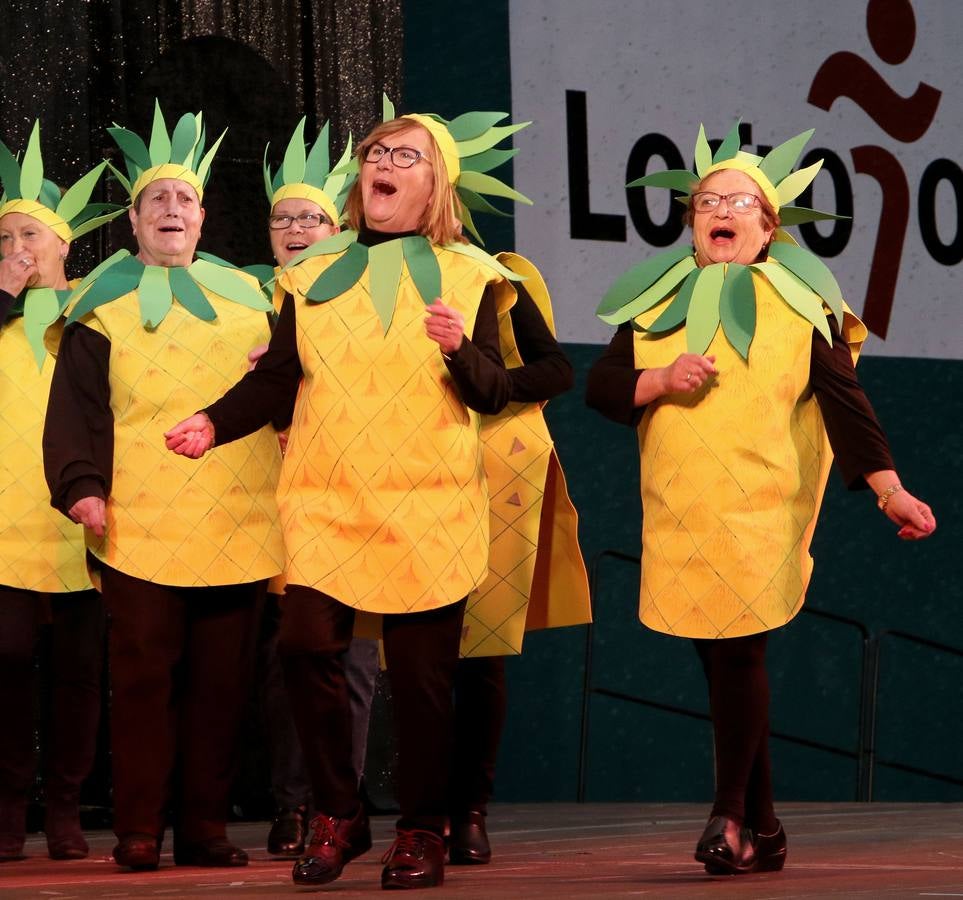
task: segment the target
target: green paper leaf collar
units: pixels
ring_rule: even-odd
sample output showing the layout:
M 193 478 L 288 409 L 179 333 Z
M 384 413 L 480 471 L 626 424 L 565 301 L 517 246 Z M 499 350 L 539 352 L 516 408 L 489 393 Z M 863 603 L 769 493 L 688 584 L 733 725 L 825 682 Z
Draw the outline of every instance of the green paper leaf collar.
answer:
M 175 299 L 191 314 L 204 321 L 214 321 L 217 313 L 201 289 L 205 288 L 222 299 L 259 311 L 270 312 L 274 309 L 258 288 L 253 287 L 237 268 L 229 264 L 221 265 L 199 257 L 188 267 L 146 266 L 138 259 L 122 249 L 95 269 L 71 292 L 69 300 L 76 302 L 68 318 L 68 324 L 77 321 L 100 306 L 122 297 L 136 290 L 142 323 L 149 331 L 160 326 Z
M 843 321 L 843 302 L 838 284 L 826 265 L 809 251 L 794 244 L 774 242 L 770 248 L 770 260 L 748 265 L 718 263 L 697 269 L 690 247 L 678 248 L 645 261 L 621 276 L 608 292 L 597 310 L 598 317 L 610 325 L 631 321 L 634 330 L 659 335 L 669 333 L 685 321 L 688 352 L 705 353 L 721 324 L 729 344 L 746 360 L 755 331 L 757 302 L 751 273 L 755 271 L 766 278 L 775 291 L 791 309 L 804 318 L 831 344 L 832 336 L 824 306 L 829 307 L 841 329 Z M 678 290 L 661 313 L 648 326 L 638 323 L 635 318 L 653 308 L 678 286 Z M 647 285 L 636 297 L 630 296 L 640 285 Z M 678 258 L 683 249 L 687 255 Z

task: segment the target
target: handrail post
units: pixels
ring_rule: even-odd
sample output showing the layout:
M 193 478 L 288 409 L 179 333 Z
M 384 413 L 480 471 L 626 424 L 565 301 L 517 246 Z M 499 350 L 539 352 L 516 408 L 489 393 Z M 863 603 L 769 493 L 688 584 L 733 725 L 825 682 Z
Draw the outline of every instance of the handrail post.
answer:
M 873 798 L 876 752 L 876 742 L 881 644 L 880 635 L 872 635 L 867 641 L 864 659 L 863 686 L 861 701 L 861 732 L 860 736 L 861 750 L 858 768 L 858 801 L 871 802 Z

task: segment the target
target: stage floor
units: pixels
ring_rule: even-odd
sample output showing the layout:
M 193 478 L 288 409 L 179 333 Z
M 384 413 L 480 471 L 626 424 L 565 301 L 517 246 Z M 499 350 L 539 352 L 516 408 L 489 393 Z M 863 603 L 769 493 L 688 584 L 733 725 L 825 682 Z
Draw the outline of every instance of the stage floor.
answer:
M 494 805 L 488 819 L 495 859 L 489 866 L 448 867 L 443 894 L 463 898 L 581 898 L 608 897 L 697 898 L 878 898 L 963 897 L 963 804 L 799 804 L 784 804 L 779 809 L 789 837 L 788 861 L 783 872 L 724 878 L 707 876 L 692 858 L 692 850 L 705 821 L 706 807 L 686 804 L 562 804 Z M 290 883 L 290 862 L 270 859 L 263 848 L 268 826 L 263 823 L 243 823 L 229 828 L 230 837 L 249 851 L 252 862 L 247 868 L 224 870 L 174 867 L 169 851 L 162 856 L 160 869 L 151 873 L 124 873 L 109 857 L 114 841 L 110 832 L 90 832 L 91 858 L 78 862 L 51 862 L 41 834 L 28 838 L 26 861 L 0 864 L 0 896 L 4 900 L 89 898 L 261 898 L 308 892 Z M 374 820 L 375 849 L 349 865 L 341 879 L 319 890 L 345 898 L 380 892 L 380 857 L 390 844 L 394 821 L 384 817 Z

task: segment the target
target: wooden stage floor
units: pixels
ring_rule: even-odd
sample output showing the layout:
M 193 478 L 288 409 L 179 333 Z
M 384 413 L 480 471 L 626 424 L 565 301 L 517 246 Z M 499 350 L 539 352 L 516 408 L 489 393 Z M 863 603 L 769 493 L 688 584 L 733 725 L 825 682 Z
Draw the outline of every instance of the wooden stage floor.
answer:
M 788 862 L 783 872 L 724 878 L 707 876 L 690 855 L 705 821 L 706 807 L 686 804 L 545 804 L 493 806 L 488 820 L 495 858 L 489 866 L 448 868 L 445 886 L 432 895 L 465 898 L 577 898 L 612 897 L 692 898 L 879 898 L 963 897 L 963 804 L 800 804 L 784 804 L 779 809 L 789 836 Z M 270 860 L 263 847 L 268 826 L 262 822 L 231 825 L 230 836 L 249 851 L 252 862 L 247 868 L 224 870 L 174 867 L 169 852 L 163 854 L 159 871 L 135 874 L 118 869 L 109 856 L 114 840 L 109 832 L 90 833 L 92 857 L 80 862 L 51 862 L 41 834 L 29 837 L 26 861 L 0 864 L 0 896 L 5 900 L 67 900 L 71 898 L 248 898 L 281 897 L 311 892 L 290 883 L 290 861 Z M 380 893 L 380 857 L 391 841 L 394 821 L 384 817 L 374 820 L 375 849 L 349 865 L 341 879 L 319 890 L 342 898 Z

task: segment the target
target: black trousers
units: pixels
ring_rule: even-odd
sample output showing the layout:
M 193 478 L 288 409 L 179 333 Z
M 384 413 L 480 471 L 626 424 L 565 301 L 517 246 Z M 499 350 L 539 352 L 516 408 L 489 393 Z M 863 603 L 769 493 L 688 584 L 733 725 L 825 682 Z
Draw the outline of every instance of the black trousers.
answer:
M 399 759 L 398 792 L 402 828 L 421 828 L 442 834 L 447 819 L 448 775 L 452 749 L 453 715 L 452 691 L 465 603 L 464 599 L 453 604 L 425 612 L 384 615 L 383 640 L 395 716 Z M 353 814 L 359 805 L 358 783 L 352 759 L 352 723 L 343 658 L 351 640 L 355 611 L 330 596 L 306 587 L 289 585 L 282 601 L 282 617 L 278 647 L 318 812 L 344 818 Z
M 455 745 L 451 769 L 449 810 L 453 819 L 464 819 L 471 810 L 487 815 L 487 806 L 494 790 L 494 780 L 498 749 L 506 717 L 507 698 L 504 656 L 459 659 L 455 677 Z
M 715 747 L 716 779 L 715 797 L 711 815 L 732 818 L 759 833 L 770 834 L 776 830 L 769 749 L 769 686 L 765 660 L 768 632 L 743 637 L 693 641 L 707 678 Z
M 34 728 L 35 695 L 38 687 L 35 655 L 42 626 L 49 625 L 51 631 L 49 663 L 50 709 L 42 712 L 46 721 L 43 766 L 44 792 L 48 805 L 72 805 L 78 801 L 81 784 L 90 772 L 94 759 L 101 701 L 100 686 L 103 658 L 104 615 L 100 595 L 94 590 L 48 595 L 0 586 L 0 709 L 3 715 L 0 730 L 0 803 L 26 805 L 36 772 Z
M 104 566 L 102 571 L 103 595 L 110 614 L 111 735 L 114 790 L 114 829 L 119 838 L 136 832 L 162 837 L 169 808 L 173 808 L 175 839 L 193 843 L 224 835 L 229 809 L 229 795 L 235 768 L 237 735 L 250 685 L 259 615 L 265 591 L 265 582 L 220 587 L 182 588 L 149 583 Z
M 268 593 L 258 644 L 256 673 L 258 697 L 264 722 L 270 762 L 272 795 L 278 809 L 292 809 L 301 805 L 311 806 L 311 785 L 301 749 L 277 648 L 280 622 L 280 597 Z M 347 684 L 352 717 L 352 761 L 356 778 L 360 781 L 364 773 L 369 721 L 377 674 L 380 668 L 378 641 L 366 638 L 353 638 L 344 659 Z

